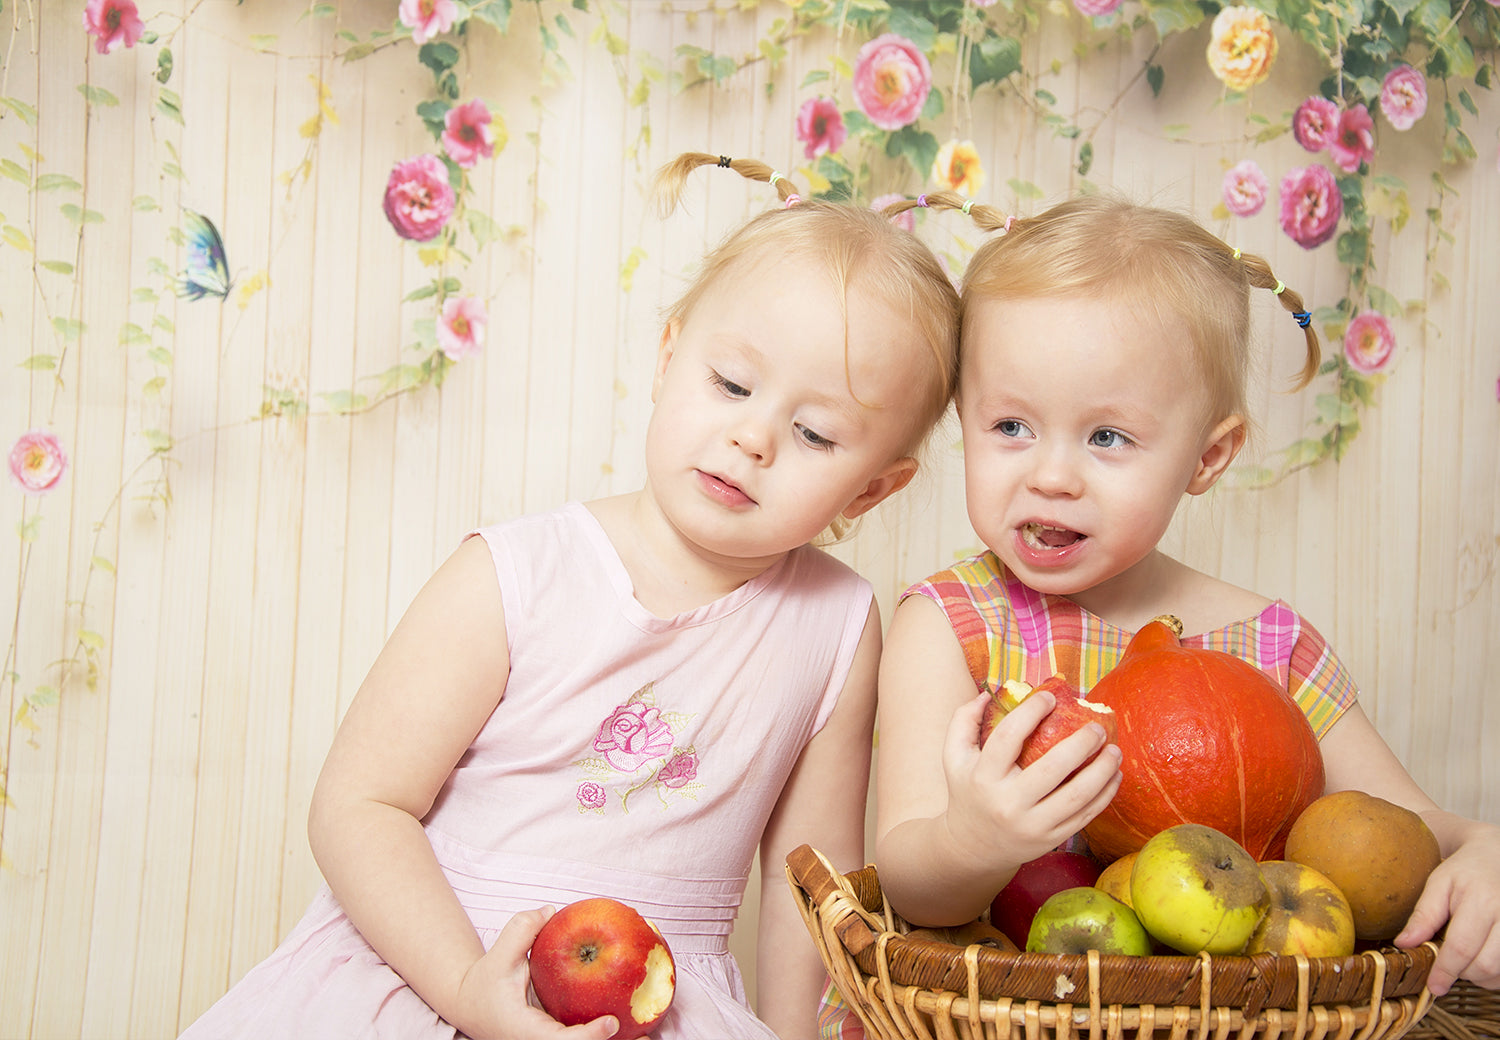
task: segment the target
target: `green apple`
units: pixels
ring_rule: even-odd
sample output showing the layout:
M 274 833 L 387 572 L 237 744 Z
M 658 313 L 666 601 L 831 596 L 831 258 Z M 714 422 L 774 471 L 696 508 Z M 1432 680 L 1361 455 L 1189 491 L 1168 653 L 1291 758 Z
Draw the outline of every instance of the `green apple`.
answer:
M 1170 827 L 1154 835 L 1139 849 L 1131 877 L 1131 903 L 1149 934 L 1177 951 L 1192 954 L 1205 951 L 1215 955 L 1240 954 L 1270 907 L 1270 893 L 1255 859 L 1227 834 L 1207 826 L 1189 823 Z
M 1151 939 L 1130 907 L 1101 890 L 1091 886 L 1079 886 L 1053 894 L 1039 908 L 1032 922 L 1026 946 L 1027 951 L 1054 954 L 1081 954 L 1093 949 L 1105 954 L 1143 956 L 1151 953 Z

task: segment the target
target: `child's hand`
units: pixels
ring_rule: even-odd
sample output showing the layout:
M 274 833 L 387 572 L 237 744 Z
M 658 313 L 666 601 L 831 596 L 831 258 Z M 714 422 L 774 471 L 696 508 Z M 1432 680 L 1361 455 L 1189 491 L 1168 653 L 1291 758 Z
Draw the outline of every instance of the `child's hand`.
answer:
M 483 1024 L 466 1026 L 467 1032 L 477 1040 L 606 1040 L 618 1031 L 618 1021 L 609 1015 L 579 1026 L 565 1027 L 539 1009 L 528 1005 L 529 965 L 526 955 L 543 925 L 556 911 L 552 906 L 547 907 L 517 914 L 507 923 L 488 952 L 469 970 L 459 988 L 459 1003 L 466 1009 L 465 1022 Z
M 1457 978 L 1462 977 L 1488 989 L 1500 988 L 1500 827 L 1487 826 L 1475 833 L 1433 870 L 1407 924 L 1394 941 L 1398 947 L 1412 947 L 1433 937 L 1445 921 L 1449 923 L 1427 983 L 1429 988 L 1438 997 L 1447 992 Z
M 943 752 L 943 768 L 948 787 L 947 825 L 956 842 L 972 849 L 976 857 L 988 863 L 1024 863 L 1063 843 L 1090 821 L 1111 801 L 1121 781 L 1120 752 L 1116 745 L 1107 745 L 1103 727 L 1093 723 L 1069 736 L 1024 770 L 1017 764 L 1023 741 L 1056 703 L 1050 692 L 1038 689 L 999 722 L 982 749 L 977 740 L 987 695 L 979 696 L 956 711 L 948 729 Z

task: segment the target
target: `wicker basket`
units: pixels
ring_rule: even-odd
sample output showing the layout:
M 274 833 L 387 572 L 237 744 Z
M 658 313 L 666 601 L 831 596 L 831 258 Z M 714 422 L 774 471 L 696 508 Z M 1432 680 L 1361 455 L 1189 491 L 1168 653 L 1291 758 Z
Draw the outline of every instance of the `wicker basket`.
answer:
M 1406 1040 L 1495 1040 L 1500 1037 L 1500 992 L 1484 989 L 1461 979 L 1446 995 L 1436 999 L 1426 1016 L 1407 1034 Z
M 1126 1034 L 1148 1040 L 1160 1032 L 1166 1040 L 1228 1040 L 1396 1040 L 1419 1023 L 1433 1002 L 1425 983 L 1437 949 L 1431 942 L 1410 950 L 1387 949 L 1343 958 L 1286 957 L 1267 954 L 1234 957 L 1057 955 L 1004 952 L 978 945 L 965 948 L 906 936 L 909 927 L 885 902 L 874 867 L 840 875 L 820 853 L 804 844 L 787 857 L 787 876 L 807 927 L 835 984 L 857 1013 L 870 1037 L 882 1040 L 1005 1040 L 1083 1040 L 1118 1040 Z M 1484 1033 L 1449 1040 L 1490 1040 Z

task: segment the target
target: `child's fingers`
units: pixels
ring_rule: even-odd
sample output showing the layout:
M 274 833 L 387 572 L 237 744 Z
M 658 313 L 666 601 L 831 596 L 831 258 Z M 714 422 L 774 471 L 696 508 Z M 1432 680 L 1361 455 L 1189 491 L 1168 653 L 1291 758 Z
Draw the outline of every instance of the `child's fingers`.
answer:
M 1055 705 L 1055 699 L 1049 691 L 1039 689 L 1025 697 L 1020 704 L 1001 718 L 981 750 L 982 759 L 1006 773 L 1017 762 L 1024 741 Z
M 989 699 L 988 694 L 980 694 L 954 711 L 945 734 L 943 750 L 943 758 L 945 766 L 951 774 L 960 766 L 972 758 L 977 751 L 979 729 L 985 706 Z
M 590 1022 L 575 1026 L 562 1028 L 557 1035 L 568 1040 L 607 1040 L 619 1031 L 619 1021 L 612 1016 L 603 1016 Z

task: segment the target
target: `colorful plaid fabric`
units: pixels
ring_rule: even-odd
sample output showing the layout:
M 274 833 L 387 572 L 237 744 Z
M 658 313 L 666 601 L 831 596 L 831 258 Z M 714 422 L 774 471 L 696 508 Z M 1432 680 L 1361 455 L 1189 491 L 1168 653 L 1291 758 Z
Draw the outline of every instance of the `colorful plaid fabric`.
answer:
M 854 1009 L 844 1000 L 830 979 L 820 1000 L 817 1020 L 818 1028 L 818 1040 L 866 1040 L 867 1035 Z
M 923 594 L 943 609 L 961 643 L 978 687 L 996 690 L 1005 679 L 1021 679 L 1035 686 L 1056 673 L 1085 692 L 1116 664 L 1133 634 L 1108 623 L 1063 597 L 1039 593 L 1014 578 L 992 552 L 984 552 L 912 586 L 902 595 Z M 1272 676 L 1297 702 L 1320 739 L 1357 697 L 1357 688 L 1337 657 L 1318 632 L 1286 603 L 1278 599 L 1255 617 L 1214 631 L 1182 639 L 1183 645 L 1223 651 L 1248 661 Z

